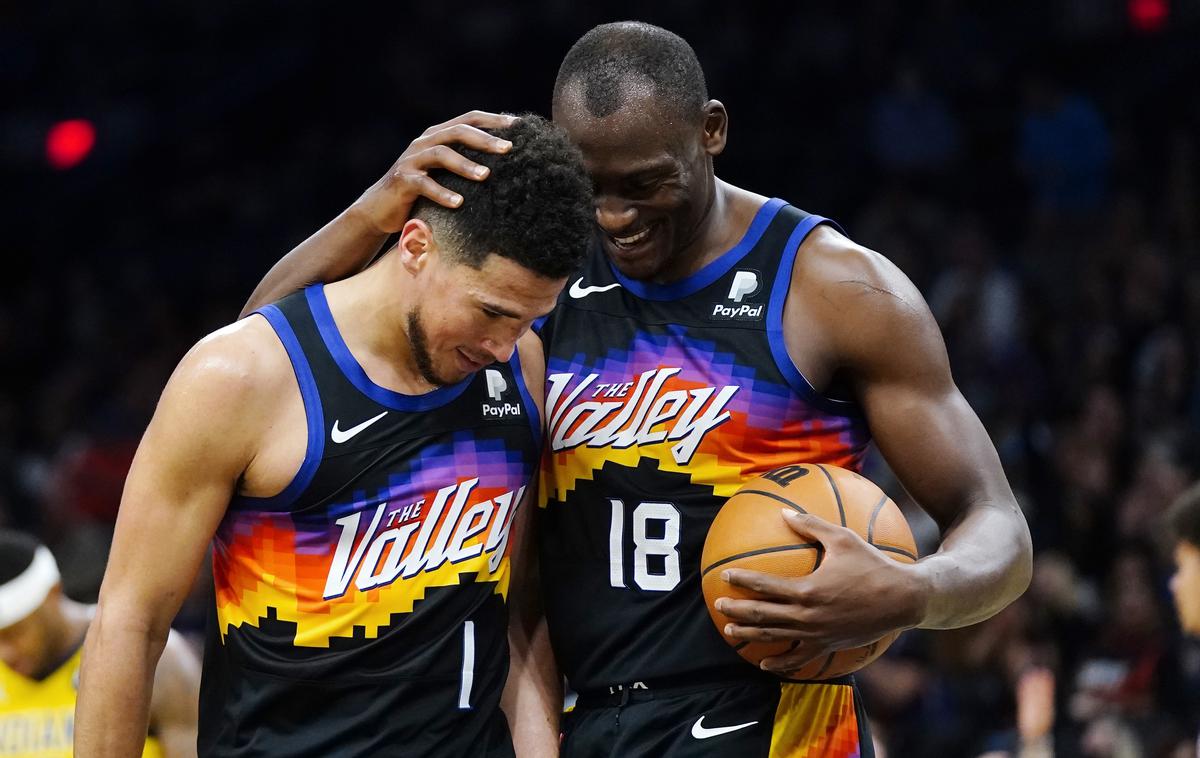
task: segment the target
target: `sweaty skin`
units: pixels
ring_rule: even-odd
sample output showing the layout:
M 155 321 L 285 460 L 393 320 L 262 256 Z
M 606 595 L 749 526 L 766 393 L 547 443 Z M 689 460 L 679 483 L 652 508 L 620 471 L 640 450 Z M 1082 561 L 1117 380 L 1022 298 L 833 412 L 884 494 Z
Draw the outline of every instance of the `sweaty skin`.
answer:
M 909 279 L 881 255 L 856 244 L 832 228 L 820 227 L 807 238 L 797 256 L 784 313 L 785 344 L 792 361 L 819 393 L 852 397 L 864 411 L 876 443 L 901 483 L 940 526 L 944 538 L 938 551 L 909 566 L 888 560 L 851 531 L 796 513 L 785 518 L 802 539 L 818 539 L 827 550 L 820 569 L 806 578 L 784 579 L 745 570 L 728 570 L 726 580 L 768 596 L 764 601 L 721 599 L 718 607 L 738 622 L 728 631 L 743 640 L 798 640 L 794 653 L 762 662 L 765 668 L 788 672 L 831 650 L 871 643 L 892 631 L 917 627 L 938 629 L 965 626 L 992 616 L 1020 595 L 1030 581 L 1032 553 L 1029 531 L 985 429 L 953 382 L 941 334 L 924 300 Z M 729 121 L 723 104 L 711 99 L 692 120 L 663 110 L 646 87 L 631 87 L 626 105 L 606 118 L 593 118 L 569 85 L 554 105 L 554 118 L 581 148 L 595 187 L 597 229 L 603 248 L 623 274 L 660 283 L 677 281 L 701 269 L 738 241 L 765 198 L 717 179 L 712 159 L 724 149 Z M 366 245 L 348 244 L 320 256 L 291 253 L 288 267 L 275 266 L 259 288 L 281 293 L 365 265 L 372 253 Z M 540 685 L 549 719 L 557 708 L 558 685 L 551 674 Z M 361 200 L 350 211 L 366 213 L 387 203 Z
M 287 352 L 266 320 L 254 315 L 217 331 L 197 343 L 181 361 L 168 383 L 140 445 L 127 480 L 98 607 L 86 640 L 75 729 L 76 754 L 91 756 L 138 756 L 160 691 L 150 692 L 155 669 L 170 658 L 169 626 L 196 575 L 212 537 L 234 494 L 266 498 L 280 493 L 294 477 L 305 455 L 307 426 L 302 398 Z M 404 317 L 413 302 L 433 304 L 423 325 L 436 374 L 457 382 L 467 374 L 460 347 L 475 355 L 505 361 L 519 349 L 526 383 L 540 409 L 543 374 L 540 343 L 528 332 L 531 322 L 551 310 L 565 281 L 544 279 L 511 260 L 492 255 L 476 271 L 438 253 L 437 242 L 424 222 L 389 218 L 397 207 L 406 213 L 419 194 L 448 203 L 444 189 L 427 179 L 431 168 L 469 171 L 472 164 L 444 147 L 446 143 L 463 143 L 499 153 L 508 148 L 475 127 L 507 126 L 511 118 L 476 111 L 430 130 L 415 142 L 367 198 L 387 206 L 355 205 L 372 210 L 370 217 L 348 212 L 316 235 L 322 243 L 348 240 L 362 247 L 364 259 L 372 257 L 394 222 L 402 233 L 398 247 L 365 273 L 326 289 L 331 311 L 351 352 L 375 384 L 414 395 L 431 389 L 414 363 Z M 500 305 L 509 316 L 487 315 L 480 303 Z M 522 545 L 512 540 L 514 555 L 523 554 Z M 256 296 L 276 298 L 260 287 Z

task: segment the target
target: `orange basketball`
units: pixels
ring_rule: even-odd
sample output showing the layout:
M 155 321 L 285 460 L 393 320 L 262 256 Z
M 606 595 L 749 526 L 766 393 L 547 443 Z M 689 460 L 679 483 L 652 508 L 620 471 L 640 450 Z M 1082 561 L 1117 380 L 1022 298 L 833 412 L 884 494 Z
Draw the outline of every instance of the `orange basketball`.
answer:
M 702 589 L 710 613 L 719 631 L 743 658 L 757 666 L 763 658 L 785 654 L 794 647 L 792 641 L 748 642 L 724 636 L 724 627 L 732 621 L 713 606 L 718 597 L 758 599 L 755 593 L 727 583 L 720 578 L 723 569 L 742 568 L 785 577 L 799 577 L 809 574 L 820 564 L 824 550 L 818 543 L 807 543 L 786 524 L 779 511 L 787 506 L 851 529 L 894 560 L 912 564 L 918 557 L 912 532 L 896 504 L 871 481 L 851 471 L 828 465 L 801 464 L 782 467 L 747 482 L 723 506 L 709 529 L 702 556 Z M 840 677 L 860 669 L 878 657 L 899 636 L 897 631 L 870 645 L 833 652 L 783 677 L 792 680 L 819 680 Z

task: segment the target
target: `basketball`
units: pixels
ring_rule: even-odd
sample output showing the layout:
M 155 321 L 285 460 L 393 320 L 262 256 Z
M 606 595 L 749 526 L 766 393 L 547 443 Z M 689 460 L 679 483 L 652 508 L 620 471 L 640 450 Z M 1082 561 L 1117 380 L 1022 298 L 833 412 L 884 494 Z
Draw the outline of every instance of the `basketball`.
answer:
M 747 482 L 724 504 L 710 527 L 702 554 L 702 588 L 708 610 L 719 632 L 744 659 L 757 666 L 762 659 L 788 653 L 796 643 L 792 641 L 749 642 L 725 636 L 724 629 L 732 620 L 714 608 L 717 598 L 760 599 L 757 594 L 721 580 L 722 571 L 729 568 L 746 569 L 786 577 L 802 577 L 819 567 L 824 551 L 818 543 L 804 542 L 781 517 L 780 509 L 789 507 L 851 529 L 869 543 L 895 560 L 910 564 L 917 560 L 917 550 L 910 528 L 896 504 L 871 481 L 849 470 L 827 465 L 800 464 L 782 467 Z M 840 677 L 858 670 L 879 657 L 900 633 L 895 632 L 869 645 L 836 651 L 782 677 L 791 680 L 820 680 Z

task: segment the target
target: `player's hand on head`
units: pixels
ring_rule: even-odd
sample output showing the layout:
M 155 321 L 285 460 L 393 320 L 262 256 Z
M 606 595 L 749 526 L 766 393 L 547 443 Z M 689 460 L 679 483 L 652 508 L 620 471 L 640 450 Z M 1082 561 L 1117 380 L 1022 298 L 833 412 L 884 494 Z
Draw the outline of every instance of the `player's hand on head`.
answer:
M 780 673 L 791 672 L 832 651 L 868 645 L 893 632 L 913 627 L 923 615 L 926 594 L 911 566 L 890 559 L 851 530 L 810 515 L 784 510 L 780 516 L 798 535 L 821 544 L 824 552 L 819 566 L 809 575 L 793 579 L 744 569 L 725 570 L 725 581 L 763 596 L 763 600 L 718 598 L 717 609 L 735 621 L 727 629 L 728 635 L 747 641 L 795 641 L 789 654 L 763 659 L 763 669 Z
M 354 204 L 355 209 L 364 215 L 379 232 L 389 234 L 400 231 L 410 215 L 411 208 L 418 198 L 425 197 L 447 207 L 456 207 L 462 203 L 462 197 L 435 181 L 430 175 L 431 171 L 443 169 L 476 181 L 486 179 L 489 169 L 462 155 L 456 148 L 463 147 L 500 155 L 511 148 L 511 142 L 497 138 L 483 130 L 511 126 L 519 117 L 482 111 L 472 111 L 445 122 L 429 127 L 407 147 L 385 175 L 369 188 Z

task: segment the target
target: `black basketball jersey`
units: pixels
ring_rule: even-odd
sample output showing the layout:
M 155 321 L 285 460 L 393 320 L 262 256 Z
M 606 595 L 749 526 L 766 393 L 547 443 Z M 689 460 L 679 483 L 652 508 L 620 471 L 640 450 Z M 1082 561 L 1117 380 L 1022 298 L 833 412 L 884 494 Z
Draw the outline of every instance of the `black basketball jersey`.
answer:
M 706 672 L 756 674 L 719 636 L 706 610 L 700 587 L 700 556 L 708 528 L 721 505 L 744 481 L 781 465 L 815 461 L 858 469 L 870 437 L 857 406 L 821 397 L 793 365 L 783 341 L 782 313 L 798 248 L 812 228 L 827 221 L 775 200 L 763 204 L 741 242 L 692 276 L 667 286 L 632 280 L 621 275 L 597 249 L 540 330 L 547 350 L 547 433 L 541 493 L 539 542 L 547 617 L 556 656 L 573 689 L 584 692 L 642 680 L 706 676 Z
M 213 561 L 216 601 L 206 646 L 200 730 L 201 755 L 252 756 L 512 755 L 511 742 L 498 705 L 508 668 L 506 597 L 510 580 L 509 529 L 538 459 L 540 420 L 514 356 L 510 364 L 495 364 L 460 382 L 419 396 L 404 395 L 374 384 L 347 349 L 318 285 L 257 311 L 271 324 L 289 355 L 301 392 L 308 425 L 307 451 L 296 478 L 275 498 L 234 498 L 214 537 Z

